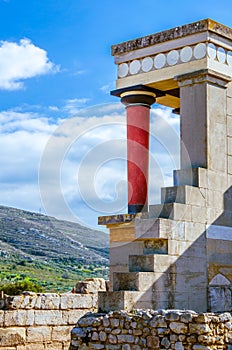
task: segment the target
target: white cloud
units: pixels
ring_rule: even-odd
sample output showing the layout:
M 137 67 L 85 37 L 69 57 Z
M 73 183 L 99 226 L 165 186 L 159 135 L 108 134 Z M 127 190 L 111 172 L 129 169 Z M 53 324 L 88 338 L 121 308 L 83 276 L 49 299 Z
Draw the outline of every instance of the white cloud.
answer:
M 46 51 L 36 46 L 28 39 L 21 39 L 19 43 L 4 41 L 0 41 L 0 89 L 7 90 L 14 90 L 23 88 L 24 85 L 23 80 L 34 77 L 36 76 L 58 71 L 59 67 L 55 65 L 48 59 Z
M 97 227 L 97 219 L 99 215 L 126 211 L 126 160 L 126 141 L 125 110 L 120 103 L 88 107 L 75 117 L 56 120 L 38 113 L 9 111 L 0 112 L 0 147 L 2 151 L 0 155 L 0 168 L 5 170 L 1 172 L 0 181 L 1 204 L 37 211 L 42 207 L 39 195 L 41 193 L 45 210 L 49 215 L 78 221 L 83 224 Z M 151 204 L 159 200 L 160 187 L 171 184 L 171 177 L 172 169 L 178 167 L 176 154 L 178 153 L 179 137 L 174 128 L 178 129 L 178 117 L 173 118 L 170 111 L 161 108 L 152 110 L 151 127 L 151 143 L 150 192 Z M 85 101 L 73 101 L 81 104 Z M 38 176 L 40 176 L 40 182 L 38 185 Z
M 63 110 L 69 114 L 69 115 L 73 115 L 77 114 L 80 110 L 81 106 L 83 109 L 83 106 L 90 100 L 87 98 L 73 98 L 75 99 L 70 99 L 66 100 L 66 102 L 63 108 Z
M 109 83 L 104 85 L 101 87 L 100 88 L 101 92 L 102 90 L 103 92 L 108 94 L 109 92 L 115 88 L 115 82 L 113 81 Z
M 76 71 L 75 71 L 73 75 L 76 76 L 82 75 L 86 73 L 86 70 L 78 70 Z

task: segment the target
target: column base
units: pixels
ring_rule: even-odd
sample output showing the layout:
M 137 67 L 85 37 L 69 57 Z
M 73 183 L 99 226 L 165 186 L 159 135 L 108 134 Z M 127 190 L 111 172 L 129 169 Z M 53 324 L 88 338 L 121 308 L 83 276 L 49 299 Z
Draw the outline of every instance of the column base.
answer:
M 148 205 L 146 204 L 129 204 L 128 207 L 128 214 L 135 214 L 143 211 L 144 212 L 148 212 Z

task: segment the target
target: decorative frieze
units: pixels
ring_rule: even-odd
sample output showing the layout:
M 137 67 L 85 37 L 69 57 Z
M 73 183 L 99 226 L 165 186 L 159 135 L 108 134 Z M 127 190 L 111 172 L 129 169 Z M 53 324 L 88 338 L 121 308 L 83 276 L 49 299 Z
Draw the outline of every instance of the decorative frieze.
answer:
M 122 63 L 118 65 L 118 79 L 123 78 L 127 76 L 140 74 L 145 73 L 152 71 L 193 61 L 200 60 L 206 58 L 210 60 L 218 62 L 223 65 L 229 66 L 231 69 L 231 76 L 232 74 L 232 51 L 217 45 L 211 42 L 206 43 L 202 42 L 194 45 L 181 47 L 176 49 L 152 55 L 146 57 L 138 58 Z

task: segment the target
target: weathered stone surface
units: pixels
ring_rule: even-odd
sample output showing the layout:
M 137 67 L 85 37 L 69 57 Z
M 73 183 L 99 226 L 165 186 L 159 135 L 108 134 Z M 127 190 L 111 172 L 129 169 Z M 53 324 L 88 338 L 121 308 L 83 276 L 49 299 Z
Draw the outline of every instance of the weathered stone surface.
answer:
M 42 326 L 40 327 L 31 327 L 27 328 L 26 333 L 26 341 L 29 343 L 42 343 L 45 341 L 51 341 L 51 327 L 46 326 Z
M 52 341 L 70 341 L 71 335 L 72 326 L 56 326 L 52 328 Z
M 72 309 L 70 310 L 63 310 L 62 312 L 64 323 L 68 325 L 75 325 L 78 319 L 79 319 L 83 316 L 88 312 L 91 311 L 88 309 L 80 309 L 82 310 L 76 309 Z M 96 308 L 95 311 L 97 311 Z M 92 307 L 91 309 L 92 312 Z
M 95 306 L 94 301 L 93 303 L 93 298 L 91 294 L 61 294 L 61 306 L 60 306 L 62 310 L 73 309 L 89 309 Z
M 153 336 L 148 336 L 147 339 L 147 346 L 153 349 L 158 349 L 160 348 L 159 337 Z
M 101 343 L 102 349 L 110 350 L 129 349 L 133 350 L 148 349 L 158 349 L 191 350 L 195 349 L 204 350 L 208 349 L 215 350 L 217 345 L 217 350 L 223 350 L 226 344 L 231 343 L 231 334 L 232 315 L 229 313 L 224 313 L 220 315 L 210 314 L 197 314 L 193 311 L 169 310 L 161 310 L 157 311 L 149 310 L 133 310 L 133 313 L 122 311 L 116 311 L 106 314 L 96 314 L 90 313 L 78 321 L 77 325 L 72 331 L 72 348 L 69 350 L 85 349 L 93 349 Z M 86 346 L 86 339 L 91 339 L 91 343 Z M 73 342 L 77 342 L 76 347 Z
M 1 311 L 0 309 L 0 327 L 3 327 L 4 321 L 4 315 L 5 315 L 4 311 Z
M 189 329 L 191 333 L 195 333 L 199 335 L 202 334 L 206 334 L 211 332 L 211 330 L 208 324 L 189 324 Z
M 16 310 L 14 311 L 9 311 L 5 313 L 5 320 L 4 324 L 6 327 L 15 326 L 29 326 L 34 324 L 34 311 L 32 310 Z
M 170 326 L 170 328 L 173 332 L 177 334 L 186 333 L 188 330 L 188 326 L 186 324 L 179 322 L 171 322 L 169 326 Z
M 26 332 L 25 328 L 19 327 L 11 327 L 13 328 L 0 329 L 0 346 L 11 346 L 24 344 L 26 339 Z
M 44 325 L 56 325 L 58 324 L 63 325 L 65 324 L 64 320 L 62 316 L 62 311 L 58 310 L 35 310 L 35 325 L 39 325 L 37 326 Z
M 97 292 L 90 295 L 84 295 L 81 298 L 79 293 L 74 296 L 66 297 L 71 294 L 60 295 L 55 293 L 39 293 L 25 292 L 21 295 L 17 296 L 2 296 L 2 302 L 1 306 L 3 310 L 0 310 L 0 350 L 60 350 L 68 350 L 70 346 L 71 335 L 71 331 L 77 320 L 89 311 L 97 310 Z M 82 302 L 81 308 L 75 308 L 79 302 L 80 298 Z M 65 301 L 67 307 L 61 310 L 61 297 L 63 302 L 62 306 L 65 307 Z M 99 321 L 96 321 L 96 325 L 99 325 Z
M 96 293 L 99 291 L 106 291 L 108 288 L 107 282 L 104 279 L 100 278 L 89 278 L 77 283 L 75 291 L 77 293 L 89 294 Z

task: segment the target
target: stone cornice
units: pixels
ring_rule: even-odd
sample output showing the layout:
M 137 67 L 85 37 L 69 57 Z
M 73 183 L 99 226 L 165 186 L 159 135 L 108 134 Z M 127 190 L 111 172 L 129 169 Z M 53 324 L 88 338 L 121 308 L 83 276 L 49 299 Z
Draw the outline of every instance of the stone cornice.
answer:
M 169 30 L 164 31 L 139 38 L 118 44 L 112 46 L 112 55 L 114 56 L 122 54 L 154 45 L 168 41 L 180 38 L 202 32 L 210 31 L 216 33 L 221 36 L 226 38 L 232 40 L 232 28 L 226 26 L 214 21 L 211 19 L 205 19 L 193 23 L 181 26 L 176 27 Z

